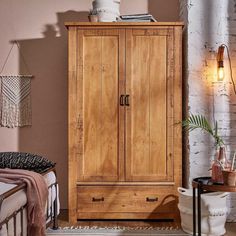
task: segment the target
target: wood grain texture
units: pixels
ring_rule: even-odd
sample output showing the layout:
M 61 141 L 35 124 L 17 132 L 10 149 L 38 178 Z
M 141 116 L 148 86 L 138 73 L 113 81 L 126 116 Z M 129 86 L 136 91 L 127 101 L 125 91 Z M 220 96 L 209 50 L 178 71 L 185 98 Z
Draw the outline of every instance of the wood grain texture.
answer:
M 167 154 L 166 158 L 167 164 L 168 179 L 171 181 L 174 181 L 174 162 L 178 160 L 176 158 L 175 160 L 174 151 L 174 140 L 173 142 L 174 136 L 174 103 L 175 105 L 174 96 L 174 92 L 175 94 L 174 87 L 175 74 L 174 61 L 175 52 L 174 43 L 174 33 L 173 28 L 169 28 L 167 32 L 167 43 L 168 47 L 167 56 L 167 65 L 168 63 L 167 71 L 167 87 L 168 89 L 166 90 L 167 96 L 167 112 L 166 116 L 167 122 Z
M 127 216 L 126 221 L 122 220 L 103 220 L 99 218 L 96 218 L 100 220 L 80 220 L 75 224 L 70 224 L 68 221 L 68 211 L 64 209 L 61 209 L 60 214 L 58 219 L 59 225 L 59 227 L 63 227 L 79 226 L 83 227 L 84 226 L 94 227 L 92 226 L 101 227 L 166 227 L 179 228 L 181 227 L 180 222 L 175 220 L 173 221 L 166 221 L 160 220 L 162 221 L 155 220 L 157 221 L 149 220 L 134 220 L 134 218 L 129 215 L 129 221 Z M 88 217 L 84 219 L 88 219 L 91 217 Z M 112 214 L 114 213 L 108 213 L 110 214 L 108 215 Z M 157 215 L 159 214 L 154 214 Z
M 77 220 L 77 214 L 76 210 L 77 206 L 77 188 L 76 184 L 77 180 L 77 147 L 78 149 L 77 140 L 77 99 L 77 41 L 77 33 L 76 35 L 77 29 L 74 27 L 70 27 L 68 35 L 69 46 L 68 49 L 69 56 L 68 57 L 69 68 L 68 79 L 68 99 L 69 103 L 68 110 L 68 121 L 69 119 L 68 128 L 68 157 L 69 155 L 68 164 L 69 171 L 68 182 L 68 197 L 69 217 L 69 221 L 74 224 Z
M 85 182 L 77 182 L 77 185 L 80 186 L 84 185 L 89 186 L 95 186 L 99 185 L 108 186 L 170 186 L 175 185 L 175 182 L 167 181 L 169 182 L 163 182 L 165 181 L 159 182 L 153 182 L 155 181 L 150 182 L 140 181 L 141 182 L 128 181 L 120 182 L 122 181 L 114 182 L 97 182 L 99 181 L 93 182 L 87 182 L 83 181 Z
M 83 57 L 83 31 L 81 30 L 77 30 L 77 42 L 78 42 L 76 50 L 78 55 L 76 59 L 77 69 L 77 80 L 74 86 L 78 87 L 77 88 L 77 102 L 76 100 L 77 105 L 76 109 L 77 113 L 77 117 L 78 123 L 77 123 L 79 131 L 78 134 L 78 139 L 75 139 L 75 143 L 76 142 L 78 147 L 77 158 L 77 171 L 76 180 L 81 179 L 82 169 L 83 171 L 83 166 L 79 164 L 83 157 L 84 149 L 84 120 L 83 105 L 84 101 L 83 92 L 83 68 L 84 64 Z
M 92 219 L 97 220 L 113 220 L 115 219 L 120 220 L 118 219 L 124 220 L 122 219 L 129 220 L 153 220 L 157 219 L 164 220 L 174 220 L 175 222 L 179 222 L 179 213 L 177 212 L 171 211 L 173 212 L 163 213 L 156 213 L 148 212 L 150 213 L 124 212 L 80 212 L 77 214 L 78 218 L 78 219 L 83 220 Z
M 119 111 L 119 86 L 118 73 L 119 60 L 118 56 L 119 50 L 119 36 L 118 31 L 109 30 L 109 33 L 104 30 L 102 32 L 92 31 L 86 31 L 83 35 L 83 91 L 83 97 L 84 101 L 83 105 L 84 121 L 83 135 L 84 141 L 84 151 L 82 161 L 78 164 L 83 167 L 81 175 L 79 180 L 90 181 L 100 180 L 107 181 L 114 181 L 119 179 L 119 164 L 118 151 L 119 125 L 119 121 L 118 117 Z
M 71 26 L 84 27 L 82 28 L 89 27 L 93 27 L 97 28 L 99 27 L 103 27 L 120 28 L 118 27 L 126 28 L 133 27 L 131 28 L 140 27 L 156 27 L 161 26 L 159 27 L 168 26 L 179 26 L 183 27 L 185 23 L 181 22 L 131 22 L 133 23 L 127 22 L 98 22 L 94 23 L 90 22 L 66 22 L 65 25 L 67 27 Z
M 127 46 L 126 69 L 127 73 L 126 78 L 126 93 L 130 94 L 131 106 L 126 108 L 126 154 L 129 158 L 126 159 L 127 179 L 131 181 L 161 181 L 170 180 L 168 173 L 167 149 L 167 68 L 172 66 L 168 62 L 168 50 L 169 46 L 167 38 L 168 30 L 160 30 L 147 29 L 145 30 L 127 30 Z
M 175 192 L 174 187 L 166 186 L 151 187 L 147 186 L 143 186 L 138 188 L 134 186 L 79 186 L 78 189 L 78 213 L 86 212 L 84 213 L 95 212 L 106 213 L 110 212 L 119 213 L 123 212 L 130 213 L 170 213 L 176 211 L 177 201 L 177 197 L 171 193 Z
M 173 98 L 174 110 L 173 112 L 174 116 L 173 137 L 173 142 L 174 150 L 173 154 L 174 162 L 174 181 L 176 182 L 176 186 L 181 186 L 182 184 L 182 126 L 180 122 L 182 121 L 182 27 L 175 27 L 174 30 L 174 85 L 174 94 Z
M 182 176 L 182 130 L 180 125 L 175 125 L 182 119 L 182 97 L 181 62 L 182 23 L 125 23 L 85 23 L 73 22 L 67 24 L 69 31 L 69 209 L 70 221 L 74 222 L 78 219 L 149 219 L 172 218 L 178 216 L 177 203 L 177 187 L 181 186 Z M 123 106 L 119 104 L 121 95 L 129 95 L 129 106 Z M 158 197 L 158 201 L 146 203 L 147 194 L 151 197 Z M 91 202 L 92 197 L 98 198 L 102 197 L 106 200 L 99 202 Z M 174 201 L 168 201 L 163 205 L 161 204 L 170 195 Z
M 119 181 L 125 181 L 125 131 L 125 106 L 120 106 L 120 103 L 119 105 L 119 155 Z M 126 33 L 124 29 L 120 29 L 119 32 L 120 37 L 119 38 L 119 100 L 121 96 L 125 94 L 125 81 L 126 83 L 125 73 L 126 67 L 125 69 L 126 54 L 125 56 L 126 51 L 125 44 L 126 37 Z
M 166 158 L 167 153 L 166 146 L 167 132 L 166 128 L 167 124 L 166 115 L 167 111 L 167 81 L 167 76 L 166 71 L 168 66 L 167 59 L 167 49 L 166 36 L 153 36 L 150 38 L 149 47 L 150 58 L 149 65 L 150 63 L 149 80 L 149 127 L 150 131 L 149 144 L 149 150 L 150 154 L 149 159 L 149 172 L 151 176 L 156 175 L 163 181 L 163 179 L 168 180 L 168 175 L 167 168 L 168 164 Z

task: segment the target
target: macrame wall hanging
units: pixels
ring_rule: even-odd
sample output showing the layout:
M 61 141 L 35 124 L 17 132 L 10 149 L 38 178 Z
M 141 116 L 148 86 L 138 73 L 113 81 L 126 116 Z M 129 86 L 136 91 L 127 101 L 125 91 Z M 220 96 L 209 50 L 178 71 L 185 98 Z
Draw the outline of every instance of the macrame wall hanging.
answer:
M 0 125 L 3 127 L 9 127 L 9 128 L 26 126 L 32 124 L 31 96 L 31 79 L 34 77 L 31 75 L 1 75 L 4 69 L 12 50 L 15 44 L 19 48 L 20 55 L 28 71 L 29 71 L 27 65 L 21 52 L 19 47 L 18 42 L 14 41 L 12 46 L 5 61 L 0 73 L 1 92 L 0 93 Z

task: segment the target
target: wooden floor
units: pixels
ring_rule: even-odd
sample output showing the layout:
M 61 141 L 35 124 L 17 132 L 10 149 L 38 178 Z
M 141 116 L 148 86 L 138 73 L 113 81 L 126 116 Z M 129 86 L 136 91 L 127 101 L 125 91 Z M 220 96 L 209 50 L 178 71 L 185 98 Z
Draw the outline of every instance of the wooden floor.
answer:
M 68 211 L 66 210 L 61 210 L 60 217 L 59 215 L 58 223 L 60 227 L 77 226 L 90 226 L 90 227 L 94 226 L 98 226 L 103 227 L 103 226 L 112 227 L 118 227 L 116 226 L 125 227 L 169 227 L 180 228 L 180 224 L 178 220 L 178 222 L 168 221 L 160 221 L 162 220 L 156 221 L 150 221 L 132 220 L 121 220 L 117 221 L 111 220 L 91 220 L 93 221 L 86 220 L 78 221 L 76 225 L 71 225 L 68 221 Z
M 236 223 L 226 223 L 226 232 L 225 236 L 236 236 Z

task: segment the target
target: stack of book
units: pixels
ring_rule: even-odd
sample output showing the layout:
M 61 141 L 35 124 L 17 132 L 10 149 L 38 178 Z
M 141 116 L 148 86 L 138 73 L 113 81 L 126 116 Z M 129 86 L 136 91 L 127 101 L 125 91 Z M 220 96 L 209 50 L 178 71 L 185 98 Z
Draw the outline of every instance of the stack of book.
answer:
M 119 19 L 118 20 L 118 21 L 125 22 L 154 22 L 158 21 L 150 14 L 146 13 L 142 14 L 138 14 L 126 15 L 121 15 Z

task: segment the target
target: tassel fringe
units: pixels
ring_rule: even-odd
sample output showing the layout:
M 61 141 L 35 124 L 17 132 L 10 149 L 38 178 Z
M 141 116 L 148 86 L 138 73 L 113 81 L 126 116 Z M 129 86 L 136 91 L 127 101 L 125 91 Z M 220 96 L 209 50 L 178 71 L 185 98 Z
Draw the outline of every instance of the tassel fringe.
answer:
M 1 76 L 1 100 L 0 104 L 1 108 L 1 126 L 11 128 L 16 127 L 20 127 L 30 125 L 32 125 L 32 120 L 31 99 L 30 95 L 31 79 L 29 76 Z

